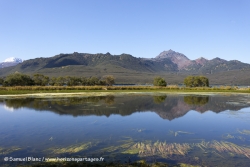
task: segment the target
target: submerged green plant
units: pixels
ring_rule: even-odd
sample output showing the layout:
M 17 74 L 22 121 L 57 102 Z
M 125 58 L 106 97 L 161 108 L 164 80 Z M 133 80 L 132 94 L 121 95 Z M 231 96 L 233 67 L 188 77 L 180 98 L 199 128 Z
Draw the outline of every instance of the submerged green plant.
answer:
M 98 144 L 96 143 L 98 142 L 86 142 L 88 143 L 84 143 L 68 146 L 69 147 L 59 148 L 52 148 L 48 149 L 53 152 L 52 153 L 56 154 L 69 153 L 75 153 L 83 151 L 88 149 Z
M 180 162 L 179 167 L 201 167 L 199 166 L 193 165 L 181 163 Z
M 222 153 L 228 153 L 232 155 L 233 154 L 243 155 L 250 159 L 250 148 L 248 147 L 239 146 L 233 143 L 224 141 L 223 141 L 220 142 L 215 140 L 211 142 L 206 142 L 196 143 L 192 145 L 198 147 L 205 152 L 208 149 L 215 149 L 216 151 L 213 151 L 212 152 L 219 156 L 224 158 L 223 156 L 216 152 L 217 151 L 219 152 Z
M 19 147 L 3 148 L 0 147 L 0 155 L 6 155 L 12 153 L 16 151 L 21 150 L 21 148 Z
M 135 144 L 129 149 L 128 148 L 127 152 L 131 151 L 138 152 L 139 155 L 143 157 L 145 156 L 149 156 L 156 155 L 163 157 L 166 157 L 170 155 L 184 155 L 192 148 L 186 143 L 181 144 L 177 143 L 172 143 L 160 142 L 158 141 L 154 143 L 148 142 L 139 142 Z
M 250 135 L 250 130 L 241 130 L 243 131 L 237 130 L 239 133 L 246 135 Z
M 175 136 L 175 137 L 181 134 L 194 134 L 194 133 L 182 131 L 175 131 L 177 132 L 173 131 L 170 130 L 170 132 L 169 130 L 170 134 Z
M 225 134 L 227 135 L 222 135 L 222 138 L 225 139 L 237 139 L 243 141 L 245 141 L 245 138 L 241 136 L 234 136 L 230 134 Z

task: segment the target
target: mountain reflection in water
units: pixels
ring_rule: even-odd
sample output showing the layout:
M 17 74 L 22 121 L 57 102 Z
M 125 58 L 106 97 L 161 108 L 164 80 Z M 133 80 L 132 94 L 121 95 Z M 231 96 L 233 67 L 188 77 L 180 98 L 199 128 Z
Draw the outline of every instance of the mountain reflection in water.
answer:
M 157 96 L 135 95 L 131 95 L 129 96 L 106 96 L 84 97 L 50 98 L 31 98 L 1 99 L 0 102 L 6 106 L 4 107 L 11 108 L 13 112 L 14 110 L 23 107 L 33 109 L 39 111 L 50 111 L 62 115 L 71 115 L 75 117 L 80 116 L 94 115 L 99 116 L 105 115 L 107 117 L 113 114 L 118 114 L 123 116 L 130 115 L 136 112 L 142 112 L 151 111 L 157 113 L 162 119 L 172 120 L 176 118 L 181 117 L 187 113 L 192 110 L 202 113 L 208 111 L 212 111 L 218 113 L 227 110 L 232 110 L 237 111 L 243 108 L 249 107 L 250 105 L 249 101 L 250 97 L 248 96 L 243 96 L 233 95 L 229 96 L 223 95 L 214 95 L 210 96 L 206 95 L 165 95 Z
M 119 161 L 123 163 L 128 162 L 128 156 L 132 163 L 143 159 L 148 163 L 155 162 L 164 162 L 172 164 L 176 166 L 179 163 L 183 163 L 201 166 L 249 166 L 250 152 L 250 141 L 249 116 L 250 96 L 247 94 L 225 94 L 205 95 L 150 93 L 141 93 L 125 95 L 117 93 L 115 96 L 73 97 L 15 98 L 4 98 L 0 99 L 0 114 L 1 118 L 0 127 L 8 127 L 0 129 L 0 166 L 7 162 L 3 162 L 4 157 L 28 157 L 32 156 L 41 157 L 104 157 L 107 162 Z

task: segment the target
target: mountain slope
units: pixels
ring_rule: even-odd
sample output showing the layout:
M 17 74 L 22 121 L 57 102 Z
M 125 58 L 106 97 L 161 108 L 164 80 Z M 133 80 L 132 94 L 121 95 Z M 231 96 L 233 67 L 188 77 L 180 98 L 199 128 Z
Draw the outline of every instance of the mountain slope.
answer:
M 90 67 L 94 67 L 102 69 L 106 69 L 109 65 L 110 68 L 117 68 L 117 67 L 132 71 L 141 72 L 152 72 L 175 71 L 176 65 L 170 61 L 168 61 L 167 65 L 161 62 L 152 61 L 147 59 L 143 59 L 134 57 L 128 54 L 114 55 L 109 54 L 111 53 L 102 54 L 98 54 L 76 53 L 76 52 L 72 54 L 62 54 L 49 58 L 40 58 L 32 59 L 22 62 L 24 63 L 19 64 L 11 69 L 9 73 L 17 71 L 22 72 L 38 72 L 41 70 L 55 68 L 70 66 L 77 66 Z
M 104 54 L 98 53 L 99 54 L 79 53 L 75 52 L 71 54 L 61 54 L 47 58 L 38 58 L 27 60 L 15 66 L 3 68 L 0 69 L 0 76 L 5 76 L 12 73 L 19 72 L 29 74 L 40 73 L 50 76 L 83 76 L 88 77 L 92 76 L 101 77 L 105 75 L 114 75 L 117 83 L 139 83 L 143 84 L 148 83 L 152 83 L 153 78 L 156 76 L 161 76 L 165 78 L 169 84 L 178 84 L 183 83 L 184 78 L 189 75 L 204 75 L 210 78 L 210 84 L 242 84 L 249 85 L 250 78 L 249 73 L 250 69 L 250 65 L 236 60 L 228 61 L 218 58 L 210 60 L 201 57 L 195 60 L 190 60 L 183 54 L 170 50 L 168 51 L 164 51 L 154 58 L 149 59 L 143 58 L 136 58 L 129 54 L 113 55 L 109 53 Z

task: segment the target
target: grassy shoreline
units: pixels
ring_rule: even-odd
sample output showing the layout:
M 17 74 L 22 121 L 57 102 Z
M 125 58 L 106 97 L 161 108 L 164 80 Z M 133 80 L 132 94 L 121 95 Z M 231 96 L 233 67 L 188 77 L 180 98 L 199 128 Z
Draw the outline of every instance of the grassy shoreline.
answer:
M 162 87 L 148 86 L 112 86 L 108 87 L 104 86 L 72 86 L 74 87 L 66 86 L 17 86 L 15 87 L 0 87 L 0 95 L 2 96 L 11 95 L 9 96 L 18 95 L 26 95 L 49 94 L 54 95 L 59 94 L 94 94 L 105 94 L 128 93 L 250 93 L 250 88 L 242 88 L 225 86 L 213 88 L 207 87 L 199 87 L 193 88 L 173 86 Z

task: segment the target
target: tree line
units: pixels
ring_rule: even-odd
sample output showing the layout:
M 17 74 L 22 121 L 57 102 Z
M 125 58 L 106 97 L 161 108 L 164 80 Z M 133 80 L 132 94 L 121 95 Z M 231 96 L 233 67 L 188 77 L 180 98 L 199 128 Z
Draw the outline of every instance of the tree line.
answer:
M 186 87 L 209 87 L 209 81 L 207 77 L 203 76 L 189 76 L 184 79 L 184 83 Z M 164 78 L 157 76 L 159 77 L 155 77 L 153 83 L 154 86 L 166 86 L 167 84 L 167 83 Z
M 35 74 L 31 76 L 25 74 L 17 73 L 13 73 L 15 74 L 11 74 L 4 78 L 0 78 L 0 84 L 4 86 L 44 86 L 48 85 L 53 86 L 65 86 L 63 85 L 72 86 L 88 86 L 101 85 L 105 85 L 112 86 L 115 82 L 115 78 L 111 75 L 103 76 L 102 78 L 98 78 L 93 76 L 88 78 L 86 77 L 77 77 L 71 76 L 61 77 L 63 76 L 57 77 L 49 77 L 42 74 Z
M 93 76 L 88 78 L 86 77 L 79 77 L 71 76 L 61 77 L 63 76 L 57 77 L 51 77 L 51 78 L 42 74 L 35 74 L 32 76 L 20 73 L 13 73 L 15 74 L 11 74 L 4 78 L 0 78 L 0 85 L 7 86 L 47 86 L 45 85 L 54 86 L 65 86 L 63 85 L 72 86 L 87 86 L 104 85 L 111 86 L 115 83 L 115 79 L 112 75 L 108 75 L 101 77 L 103 78 L 98 78 Z M 184 79 L 184 84 L 188 87 L 209 87 L 209 79 L 203 76 L 189 76 Z M 153 85 L 156 86 L 167 86 L 167 83 L 164 78 L 158 76 L 154 78 Z

